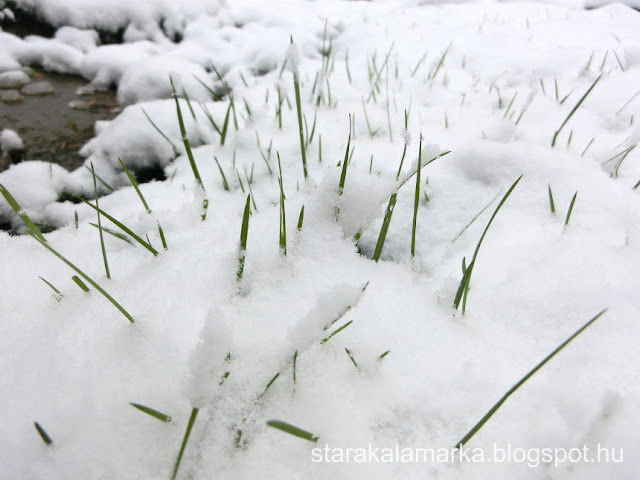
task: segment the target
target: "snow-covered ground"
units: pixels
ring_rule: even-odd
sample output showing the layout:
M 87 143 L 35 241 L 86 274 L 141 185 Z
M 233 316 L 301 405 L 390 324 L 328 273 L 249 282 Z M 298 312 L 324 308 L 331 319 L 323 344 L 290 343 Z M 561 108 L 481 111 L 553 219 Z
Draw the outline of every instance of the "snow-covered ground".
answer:
M 199 410 L 176 478 L 407 478 L 632 479 L 640 469 L 639 301 L 640 227 L 640 155 L 640 13 L 618 3 L 586 11 L 583 2 L 522 3 L 401 1 L 347 2 L 162 1 L 16 0 L 60 28 L 53 39 L 14 36 L 0 31 L 0 74 L 32 65 L 85 76 L 90 90 L 116 86 L 123 111 L 115 120 L 96 124 L 96 136 L 81 150 L 102 180 L 117 190 L 111 193 L 98 181 L 100 207 L 150 243 L 152 251 L 104 232 L 104 243 L 111 279 L 107 278 L 95 210 L 83 204 L 57 200 L 78 193 L 93 200 L 93 178 L 87 167 L 71 172 L 33 158 L 0 174 L 1 183 L 34 222 L 55 227 L 45 242 L 105 289 L 136 322 L 132 323 L 91 284 L 87 294 L 70 278 L 78 274 L 32 237 L 0 231 L 1 479 L 170 479 L 193 408 Z M 511 395 L 459 452 L 450 450 L 508 390 L 574 332 L 606 307 L 607 311 Z M 475 261 L 464 315 L 452 307 L 463 271 L 500 200 L 522 174 L 520 181 L 492 221 Z M 151 211 L 147 212 L 117 158 L 134 171 L 161 165 L 168 179 L 139 185 Z M 197 182 L 183 142 L 168 76 L 181 96 L 180 109 L 203 187 Z M 421 171 L 414 257 L 411 253 L 418 153 L 422 134 L 422 163 L 450 150 Z M 299 78 L 308 178 L 303 174 L 293 70 Z M 266 425 L 275 418 L 319 436 L 316 444 Z M 379 261 L 373 260 L 390 197 L 397 198 Z M 124 28 L 124 44 L 100 45 L 96 31 Z M 25 230 L 9 203 L 0 198 L 0 223 Z M 286 255 L 278 243 L 282 233 L 278 154 L 285 200 Z M 167 424 L 131 407 L 133 401 L 172 416 Z M 246 251 L 239 247 L 247 194 L 251 193 Z M 342 193 L 339 188 L 348 139 L 351 151 Z M 36 420 L 54 441 L 46 446 L 33 427 Z M 102 215 L 101 226 L 122 232 Z

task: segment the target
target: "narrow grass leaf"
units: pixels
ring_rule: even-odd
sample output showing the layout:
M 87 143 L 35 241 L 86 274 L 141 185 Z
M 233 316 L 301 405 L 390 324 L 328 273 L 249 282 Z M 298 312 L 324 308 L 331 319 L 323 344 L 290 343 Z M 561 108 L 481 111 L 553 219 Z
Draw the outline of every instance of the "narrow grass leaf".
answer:
M 280 372 L 277 372 L 271 379 L 266 386 L 264 390 L 258 397 L 258 398 L 262 398 L 267 392 L 279 377 L 280 376 Z
M 567 116 L 560 126 L 555 132 L 553 137 L 551 146 L 554 147 L 558 136 L 566 124 L 581 105 L 602 77 L 603 74 L 600 74 L 593 83 L 583 95 L 576 104 Z
M 43 277 L 39 276 L 39 278 L 53 290 L 56 294 L 56 299 L 59 301 L 63 296 L 63 295 L 55 286 L 45 279 Z
M 348 356 L 353 364 L 357 371 L 360 371 L 360 368 L 353 355 L 351 351 L 347 348 L 345 348 L 345 351 Z
M 248 195 L 247 198 L 243 216 L 243 220 L 241 229 L 240 240 L 239 265 L 237 273 L 237 279 L 241 281 L 243 274 L 244 270 L 246 249 L 248 233 L 249 224 L 250 208 L 250 195 Z
M 415 258 L 415 244 L 417 224 L 417 219 L 420 197 L 420 184 L 421 164 L 421 160 L 422 134 L 420 134 L 419 148 L 418 167 L 416 173 L 416 182 L 414 202 L 414 212 L 412 228 L 411 249 L 411 256 Z
M 569 337 L 515 384 L 512 388 L 503 395 L 500 399 L 482 418 L 461 440 L 456 443 L 455 448 L 461 448 L 473 437 L 510 396 L 541 368 L 568 344 L 606 312 L 606 309 L 600 312 Z
M 204 191 L 205 189 L 196 164 L 190 145 L 187 135 L 179 102 L 178 98 L 172 78 L 170 76 L 170 81 L 172 90 L 172 94 L 175 101 L 176 106 L 176 110 L 178 119 L 180 131 L 187 155 L 190 164 L 195 178 L 199 185 Z
M 183 455 L 191 433 L 192 429 L 197 417 L 199 409 L 197 408 L 193 408 L 190 417 L 183 439 L 180 450 L 177 457 L 172 474 L 171 480 L 175 480 L 182 460 Z
M 106 250 L 104 242 L 103 233 L 101 226 L 101 221 L 100 212 L 98 209 L 97 211 L 98 229 L 104 265 L 105 266 L 106 276 L 109 280 L 111 277 L 107 257 Z M 98 199 L 96 178 L 93 164 L 91 161 L 91 168 L 93 183 L 94 195 L 94 199 L 96 203 L 96 207 L 98 207 Z
M 323 344 L 327 343 L 331 338 L 339 333 L 348 327 L 353 321 L 351 320 L 334 331 L 328 336 L 322 339 L 320 343 Z
M 112 297 L 101 287 L 93 280 L 72 263 L 45 242 L 41 240 L 36 236 L 32 235 L 38 242 L 61 260 L 80 275 L 83 278 L 97 290 L 119 310 L 131 323 L 135 323 L 133 317 Z
M 277 420 L 270 420 L 265 423 L 270 426 L 277 429 L 289 434 L 312 442 L 317 443 L 319 438 L 310 432 L 309 432 L 298 427 L 283 421 Z
M 130 238 L 125 235 L 121 233 L 103 226 L 98 226 L 100 225 L 90 222 L 88 224 L 103 231 L 124 241 L 125 241 L 130 244 L 133 245 L 133 244 Z
M 381 255 L 393 212 L 396 203 L 397 197 L 397 191 L 391 195 L 388 203 L 383 221 L 373 256 L 374 261 L 378 262 Z
M 217 158 L 214 155 L 214 159 L 218 167 L 222 180 L 222 182 L 224 190 L 229 191 L 229 186 L 225 175 L 223 171 Z
M 577 197 L 577 193 L 579 192 L 576 191 L 571 201 L 566 217 L 565 222 L 565 226 L 567 226 L 569 222 L 574 206 Z
M 153 127 L 171 146 L 173 150 L 175 156 L 178 156 L 179 152 L 176 146 L 175 145 L 168 137 L 152 120 L 144 109 L 145 108 L 141 108 L 142 111 L 145 116 L 149 122 Z
M 301 208 L 301 210 L 299 216 L 297 227 L 298 232 L 301 231 L 303 225 L 304 217 L 304 204 Z
M 46 445 L 51 445 L 53 442 L 51 438 L 45 430 L 38 422 L 34 422 L 34 425 L 38 433 L 43 441 Z
M 171 417 L 163 413 L 149 407 L 137 403 L 129 402 L 130 405 L 143 412 L 163 422 L 167 423 L 171 421 Z
M 130 229 L 121 222 L 116 219 L 98 207 L 92 204 L 83 198 L 78 196 L 81 201 L 98 212 L 116 225 L 126 233 L 132 237 L 145 248 L 151 252 L 155 257 L 159 253 L 147 242 L 137 235 Z
M 0 186 L 0 191 L 6 200 L 15 212 L 21 219 L 30 232 L 40 240 L 43 242 L 47 242 L 45 238 L 40 230 L 20 206 L 13 196 L 10 193 L 1 183 Z
M 550 207 L 551 213 L 555 213 L 555 206 L 554 202 L 551 187 L 549 183 L 548 187 L 548 191 Z
M 464 273 L 454 300 L 454 309 L 457 310 L 464 293 L 467 292 L 470 284 L 470 280 L 479 250 L 483 240 L 489 228 L 500 209 L 506 201 L 517 185 L 522 178 L 522 174 L 512 185 L 499 203 L 489 221 L 477 245 L 470 263 Z M 463 305 L 463 314 L 465 311 L 465 305 Z
M 131 173 L 122 160 L 119 156 L 117 158 L 121 165 L 130 182 L 134 188 L 138 195 L 145 209 L 149 213 L 151 213 L 151 210 L 148 205 L 139 187 L 138 183 L 135 178 L 135 176 Z M 96 202 L 97 205 L 97 199 Z

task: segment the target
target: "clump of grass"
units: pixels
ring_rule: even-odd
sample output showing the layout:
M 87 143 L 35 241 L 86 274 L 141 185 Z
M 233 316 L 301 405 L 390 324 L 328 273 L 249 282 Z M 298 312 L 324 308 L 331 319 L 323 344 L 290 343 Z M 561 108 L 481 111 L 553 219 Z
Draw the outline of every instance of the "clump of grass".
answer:
M 32 235 L 38 242 L 61 260 L 76 272 L 97 290 L 119 310 L 131 323 L 135 323 L 133 317 L 112 297 L 101 287 L 87 275 L 48 244 L 33 234 Z
M 596 79 L 579 100 L 567 116 L 563 122 L 558 129 L 554 133 L 551 146 L 554 147 L 558 136 L 564 127 L 573 115 L 581 105 L 602 77 L 603 73 L 596 78 Z
M 171 417 L 163 413 L 149 407 L 145 406 L 141 404 L 130 402 L 129 404 L 135 408 L 161 421 L 167 423 L 171 422 Z
M 36 421 L 34 425 L 38 433 L 43 441 L 47 446 L 52 445 L 53 442 L 51 438 L 42 426 Z
M 576 191 L 570 203 L 570 204 L 566 217 L 565 222 L 565 226 L 567 226 L 569 222 L 574 206 L 577 197 L 577 193 L 579 192 Z
M 300 91 L 298 66 L 293 64 L 292 69 L 295 94 L 298 123 L 299 136 L 304 177 L 306 181 L 308 174 L 306 158 L 306 152 L 303 131 L 303 119 L 301 107 L 301 98 Z M 293 36 L 290 38 L 291 48 L 294 48 Z
M 462 439 L 456 443 L 455 447 L 460 448 L 466 444 L 482 427 L 503 404 L 509 397 L 541 368 L 568 344 L 606 312 L 606 308 L 592 318 L 585 324 L 562 343 L 514 385 L 510 390 L 503 395 L 500 399 Z
M 239 264 L 237 274 L 237 279 L 241 280 L 243 275 L 245 263 L 245 257 L 247 241 L 249 224 L 250 208 L 250 201 L 251 197 L 249 194 L 247 198 L 243 216 L 243 220 L 241 229 L 240 240 Z
M 175 480 L 180 466 L 181 461 L 193 427 L 195 423 L 198 413 L 199 409 L 195 407 L 192 410 L 190 417 L 177 458 L 174 467 L 171 478 L 171 480 Z
M 461 299 L 463 301 L 462 310 L 464 315 L 466 308 L 466 300 L 471 277 L 478 253 L 483 240 L 490 226 L 500 209 L 506 201 L 523 176 L 520 176 L 509 189 L 496 208 L 485 229 L 476 247 L 470 264 L 467 267 L 463 258 L 463 276 L 456 294 L 453 305 L 456 311 L 459 307 Z
M 49 245 L 42 234 L 25 213 L 20 214 L 22 211 L 21 207 L 5 187 L 0 184 L 0 191 L 23 221 L 29 230 L 29 234 L 44 247 L 75 271 L 98 291 L 108 300 L 132 323 L 134 323 L 133 317 L 112 297 L 100 286 L 71 262 Z
M 294 436 L 316 443 L 320 438 L 309 432 L 298 427 L 283 421 L 279 420 L 270 420 L 265 423 L 270 426 L 277 429 Z

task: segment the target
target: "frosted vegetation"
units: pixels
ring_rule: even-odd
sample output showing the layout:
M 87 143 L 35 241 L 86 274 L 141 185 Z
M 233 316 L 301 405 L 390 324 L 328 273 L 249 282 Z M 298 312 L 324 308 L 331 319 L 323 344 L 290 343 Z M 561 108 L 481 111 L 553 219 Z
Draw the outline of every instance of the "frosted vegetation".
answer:
M 640 251 L 639 158 L 640 13 L 620 3 L 587 10 L 582 3 L 437 3 L 416 1 L 322 2 L 105 1 L 17 0 L 14 4 L 31 7 L 58 29 L 53 38 L 19 37 L 0 31 L 0 72 L 17 72 L 28 65 L 85 76 L 89 90 L 115 87 L 123 110 L 113 121 L 96 123 L 96 136 L 82 148 L 86 165 L 72 172 L 32 158 L 0 173 L 0 263 L 0 353 L 3 423 L 0 444 L 2 477 L 11 478 L 460 478 L 632 478 L 640 467 L 640 388 L 637 379 L 638 304 Z M 315 447 L 448 448 L 461 445 L 491 453 L 495 446 L 519 448 L 624 448 L 624 462 L 496 463 L 337 463 L 312 461 Z M 136 175 L 160 167 L 166 179 L 138 184 Z M 120 29 L 122 43 L 101 45 L 100 34 Z M 3 149 L 16 144 L 14 133 L 3 133 Z

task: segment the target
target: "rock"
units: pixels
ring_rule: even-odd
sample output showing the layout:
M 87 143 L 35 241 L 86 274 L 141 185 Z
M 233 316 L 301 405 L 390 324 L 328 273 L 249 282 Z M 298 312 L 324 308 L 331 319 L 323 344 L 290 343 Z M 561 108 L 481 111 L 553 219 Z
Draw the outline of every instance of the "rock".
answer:
M 24 97 L 16 90 L 12 89 L 8 90 L 0 90 L 0 100 L 5 103 L 13 103 L 22 101 Z
M 40 95 L 53 94 L 55 93 L 55 89 L 52 84 L 46 81 L 39 81 L 41 82 L 36 82 L 26 85 L 21 89 L 21 93 L 25 95 Z
M 15 131 L 9 129 L 5 129 L 0 132 L 0 151 L 9 157 L 11 163 L 18 163 L 23 160 L 25 147 L 23 141 Z
M 31 81 L 29 77 L 25 72 L 19 71 L 8 71 L 0 74 L 0 88 L 5 89 L 18 89 L 27 84 Z

